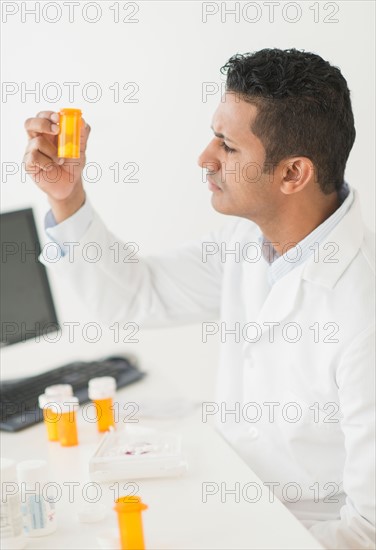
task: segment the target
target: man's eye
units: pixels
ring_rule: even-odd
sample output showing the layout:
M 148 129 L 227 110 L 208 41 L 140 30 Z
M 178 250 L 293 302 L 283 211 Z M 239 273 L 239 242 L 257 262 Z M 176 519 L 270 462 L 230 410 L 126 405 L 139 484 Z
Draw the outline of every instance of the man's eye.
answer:
M 223 147 L 226 152 L 231 153 L 235 151 L 235 149 L 233 149 L 227 146 L 228 145 L 224 142 L 221 142 L 220 146 Z

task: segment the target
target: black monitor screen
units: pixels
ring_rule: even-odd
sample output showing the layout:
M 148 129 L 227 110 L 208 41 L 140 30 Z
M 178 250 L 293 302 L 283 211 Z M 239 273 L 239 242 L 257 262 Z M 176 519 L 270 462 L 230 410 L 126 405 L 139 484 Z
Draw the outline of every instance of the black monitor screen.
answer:
M 1 335 L 1 345 L 3 346 L 20 342 L 33 338 L 38 341 L 48 332 L 55 331 L 59 328 L 45 266 L 39 262 L 38 257 L 41 250 L 32 208 L 0 214 L 1 256 L 0 301 Z

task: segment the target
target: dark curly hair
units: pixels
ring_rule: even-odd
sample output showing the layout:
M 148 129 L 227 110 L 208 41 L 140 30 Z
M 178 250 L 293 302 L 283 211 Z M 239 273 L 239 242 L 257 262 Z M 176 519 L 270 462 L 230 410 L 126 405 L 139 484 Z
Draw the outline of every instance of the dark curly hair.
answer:
M 266 152 L 264 171 L 268 173 L 282 160 L 291 156 L 305 156 L 311 159 L 315 167 L 316 180 L 324 194 L 328 194 L 339 188 L 343 184 L 345 166 L 355 139 L 355 130 L 349 90 L 345 79 L 338 68 L 331 65 L 316 54 L 296 50 L 264 49 L 253 53 L 235 54 L 221 69 L 221 73 L 227 75 L 226 91 L 238 93 L 241 99 L 253 104 L 257 107 L 257 114 L 251 130 L 262 142 Z

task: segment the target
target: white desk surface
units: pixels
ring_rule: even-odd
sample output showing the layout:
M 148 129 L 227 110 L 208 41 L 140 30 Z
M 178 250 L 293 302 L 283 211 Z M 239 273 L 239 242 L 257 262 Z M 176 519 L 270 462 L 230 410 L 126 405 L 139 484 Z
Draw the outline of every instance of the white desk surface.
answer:
M 181 478 L 137 480 L 137 493 L 149 507 L 143 514 L 145 542 L 147 550 L 168 549 L 209 549 L 213 550 L 220 549 L 269 549 L 321 549 L 319 544 L 280 501 L 269 502 L 269 492 L 262 482 L 211 426 L 201 421 L 200 406 L 181 418 L 173 420 L 140 420 L 139 426 L 156 427 L 182 434 L 184 451 L 189 467 L 187 474 Z M 88 460 L 92 456 L 101 437 L 96 430 L 96 425 L 84 421 L 79 412 L 79 447 L 63 448 L 57 443 L 47 441 L 44 424 L 40 424 L 17 433 L 1 433 L 1 456 L 17 460 L 44 458 L 48 460 L 51 480 L 61 485 L 62 495 L 56 506 L 58 526 L 56 533 L 46 537 L 28 538 L 27 549 L 98 549 L 97 535 L 104 533 L 118 537 L 116 514 L 113 510 L 114 491 L 109 489 L 108 485 L 99 486 L 102 492 L 99 502 L 108 511 L 105 519 L 95 523 L 79 523 L 77 513 L 84 503 L 85 484 L 89 483 Z M 173 389 L 157 374 L 149 374 L 144 380 L 119 391 L 117 399 L 121 401 L 145 402 L 149 399 L 177 399 Z M 231 489 L 238 481 L 241 486 L 250 482 L 256 482 L 263 488 L 262 497 L 257 503 L 250 503 L 242 498 L 236 503 L 234 495 L 228 495 L 225 502 L 221 502 L 220 490 L 216 495 L 208 496 L 206 504 L 202 500 L 202 486 L 203 482 L 224 483 Z M 72 500 L 66 482 L 80 482 Z M 95 493 L 89 493 L 89 498 L 95 499 Z M 120 488 L 126 482 L 120 481 Z

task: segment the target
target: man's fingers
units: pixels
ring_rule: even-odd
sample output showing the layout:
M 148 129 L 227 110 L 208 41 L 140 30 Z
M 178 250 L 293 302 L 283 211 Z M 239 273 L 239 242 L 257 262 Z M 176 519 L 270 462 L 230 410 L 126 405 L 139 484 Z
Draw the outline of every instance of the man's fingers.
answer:
M 88 139 L 91 129 L 90 125 L 86 123 L 84 119 L 82 119 L 81 131 L 80 148 L 80 152 L 85 152 L 87 144 Z
M 50 119 L 53 114 L 59 114 L 54 111 L 42 111 L 38 113 L 37 113 L 36 117 L 39 118 L 45 118 Z
M 43 113 L 38 113 L 37 117 L 27 119 L 24 125 L 27 133 L 30 139 L 34 138 L 39 134 L 43 134 L 58 135 L 59 131 L 58 125 L 50 118 L 53 112 L 41 112 Z M 47 114 L 51 115 L 49 117 L 40 115 L 47 115 Z
M 58 164 L 59 163 L 59 159 L 57 155 L 57 147 L 42 135 L 38 135 L 35 137 L 30 139 L 26 148 L 26 153 L 33 152 L 34 150 L 39 151 L 47 157 L 52 161 Z
M 29 152 L 25 154 L 23 161 L 25 164 L 25 168 L 26 172 L 31 172 L 32 174 L 35 172 L 35 168 L 38 168 L 47 171 L 54 167 L 54 162 L 48 157 L 39 151 L 40 150 L 34 150 Z

